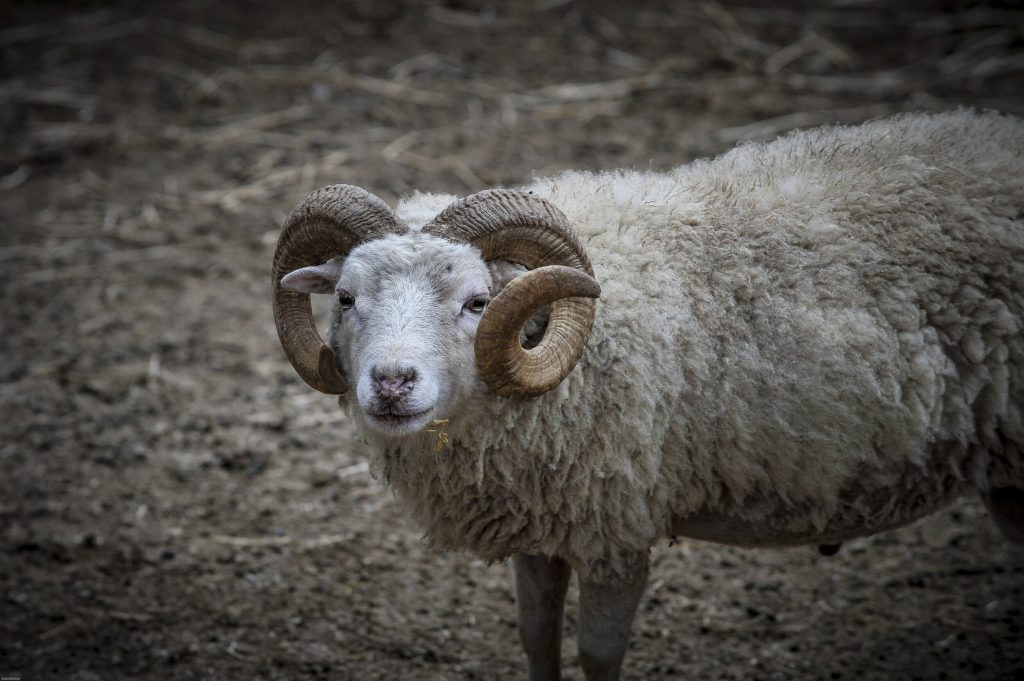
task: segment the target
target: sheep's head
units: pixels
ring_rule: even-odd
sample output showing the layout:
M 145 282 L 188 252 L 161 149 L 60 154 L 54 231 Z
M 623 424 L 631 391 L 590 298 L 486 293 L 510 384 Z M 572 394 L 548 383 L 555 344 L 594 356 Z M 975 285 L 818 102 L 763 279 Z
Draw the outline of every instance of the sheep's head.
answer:
M 600 292 L 584 249 L 563 214 L 541 198 L 506 190 L 490 190 L 454 202 L 419 232 L 407 232 L 384 201 L 356 187 L 337 185 L 314 192 L 293 211 L 281 234 L 274 260 L 273 287 L 275 320 L 282 344 L 297 373 L 313 387 L 328 394 L 345 394 L 353 382 L 360 413 L 371 427 L 386 433 L 407 434 L 423 429 L 432 419 L 450 417 L 482 384 L 502 396 L 524 398 L 544 394 L 567 376 L 582 354 L 594 320 L 594 300 Z M 308 296 L 311 292 L 334 295 L 327 345 L 322 341 L 313 322 Z M 532 314 L 553 303 L 547 328 L 537 346 L 528 350 L 520 345 L 520 331 Z M 498 258 L 522 264 L 530 270 L 501 289 L 487 265 Z

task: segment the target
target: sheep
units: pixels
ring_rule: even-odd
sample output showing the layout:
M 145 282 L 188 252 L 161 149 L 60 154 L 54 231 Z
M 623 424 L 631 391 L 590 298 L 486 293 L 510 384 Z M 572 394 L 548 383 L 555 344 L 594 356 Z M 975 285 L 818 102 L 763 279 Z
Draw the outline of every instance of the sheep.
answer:
M 513 557 L 519 621 L 531 679 L 558 679 L 563 600 L 572 570 L 580 577 L 578 649 L 586 679 L 617 679 L 647 573 L 649 550 L 663 537 L 676 536 L 748 547 L 818 544 L 826 554 L 843 541 L 909 523 L 976 489 L 1009 539 L 1024 541 L 1024 333 L 1024 120 L 964 110 L 939 114 L 908 114 L 854 126 L 808 129 L 665 171 L 566 172 L 516 190 L 493 189 L 466 197 L 416 193 L 392 208 L 362 189 L 340 184 L 314 192 L 294 210 L 283 229 L 272 268 L 275 318 L 285 352 L 304 381 L 339 399 L 374 450 L 374 471 L 394 488 L 435 545 L 498 561 Z M 321 340 L 310 312 L 308 293 L 333 294 L 327 344 Z M 535 336 L 526 350 L 520 328 L 531 319 Z

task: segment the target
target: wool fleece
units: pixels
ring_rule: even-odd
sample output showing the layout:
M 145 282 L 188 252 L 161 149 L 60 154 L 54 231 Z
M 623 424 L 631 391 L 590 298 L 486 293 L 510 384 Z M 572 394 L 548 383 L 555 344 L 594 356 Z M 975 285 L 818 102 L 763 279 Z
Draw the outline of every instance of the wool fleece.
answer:
M 590 342 L 579 364 L 559 387 L 533 400 L 505 400 L 482 388 L 450 414 L 443 448 L 435 431 L 395 439 L 366 431 L 376 448 L 375 470 L 392 485 L 435 544 L 498 561 L 516 552 L 562 556 L 589 581 L 624 576 L 659 538 L 685 529 L 687 518 L 727 518 L 755 529 L 733 543 L 759 546 L 836 541 L 911 522 L 971 488 L 1024 487 L 1022 396 L 1024 386 L 1024 121 L 992 113 L 960 112 L 908 115 L 850 127 L 829 127 L 797 132 L 664 172 L 567 172 L 522 188 L 560 207 L 581 234 L 603 290 Z M 404 239 L 437 239 L 415 231 L 457 197 L 418 193 L 400 202 L 397 215 L 414 231 Z

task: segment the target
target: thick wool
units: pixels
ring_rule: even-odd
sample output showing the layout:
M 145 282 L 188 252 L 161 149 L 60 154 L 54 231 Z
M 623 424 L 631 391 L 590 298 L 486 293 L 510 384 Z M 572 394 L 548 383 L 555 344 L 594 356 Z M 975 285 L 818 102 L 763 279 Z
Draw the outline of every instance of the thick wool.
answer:
M 563 556 L 587 579 L 612 579 L 623 573 L 681 518 L 708 513 L 742 519 L 765 531 L 747 544 L 837 540 L 900 525 L 930 512 L 969 488 L 1024 484 L 1022 404 L 1024 371 L 1024 122 L 1010 117 L 962 111 L 935 115 L 908 115 L 852 127 L 831 127 L 799 132 L 665 172 L 569 172 L 525 187 L 563 210 L 582 234 L 603 291 L 592 336 L 580 364 L 558 388 L 535 400 L 519 401 L 484 395 L 445 426 L 451 442 L 439 452 L 437 432 L 397 441 L 366 433 L 380 446 L 376 469 L 396 490 L 435 544 L 498 560 L 516 552 Z M 415 226 L 426 222 L 455 197 L 419 194 L 399 204 L 399 216 Z

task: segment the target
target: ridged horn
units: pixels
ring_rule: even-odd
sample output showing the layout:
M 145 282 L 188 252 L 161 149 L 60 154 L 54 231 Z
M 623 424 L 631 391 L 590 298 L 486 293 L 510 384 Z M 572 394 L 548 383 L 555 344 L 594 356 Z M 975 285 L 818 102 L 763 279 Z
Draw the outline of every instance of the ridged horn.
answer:
M 313 192 L 297 205 L 288 218 L 279 237 L 273 261 L 272 278 L 273 312 L 279 339 L 289 361 L 303 380 L 316 390 L 329 394 L 342 394 L 348 391 L 348 384 L 337 363 L 332 349 L 323 341 L 316 327 L 308 294 L 287 290 L 281 286 L 281 280 L 286 274 L 303 267 L 319 265 L 335 257 L 344 256 L 361 243 L 393 233 L 403 232 L 391 208 L 380 198 L 358 187 L 350 185 L 332 185 Z
M 510 397 L 536 397 L 557 386 L 573 369 L 581 357 L 593 325 L 600 288 L 585 250 L 570 222 L 562 212 L 545 199 L 514 190 L 496 189 L 477 193 L 454 202 L 438 215 L 423 231 L 457 242 L 469 243 L 480 249 L 485 260 L 504 258 L 523 265 L 530 270 L 505 287 L 488 305 L 478 326 L 475 349 L 477 367 L 483 381 L 499 395 Z M 519 336 L 522 325 L 536 312 L 550 303 L 553 310 L 540 344 L 529 350 L 520 347 Z

